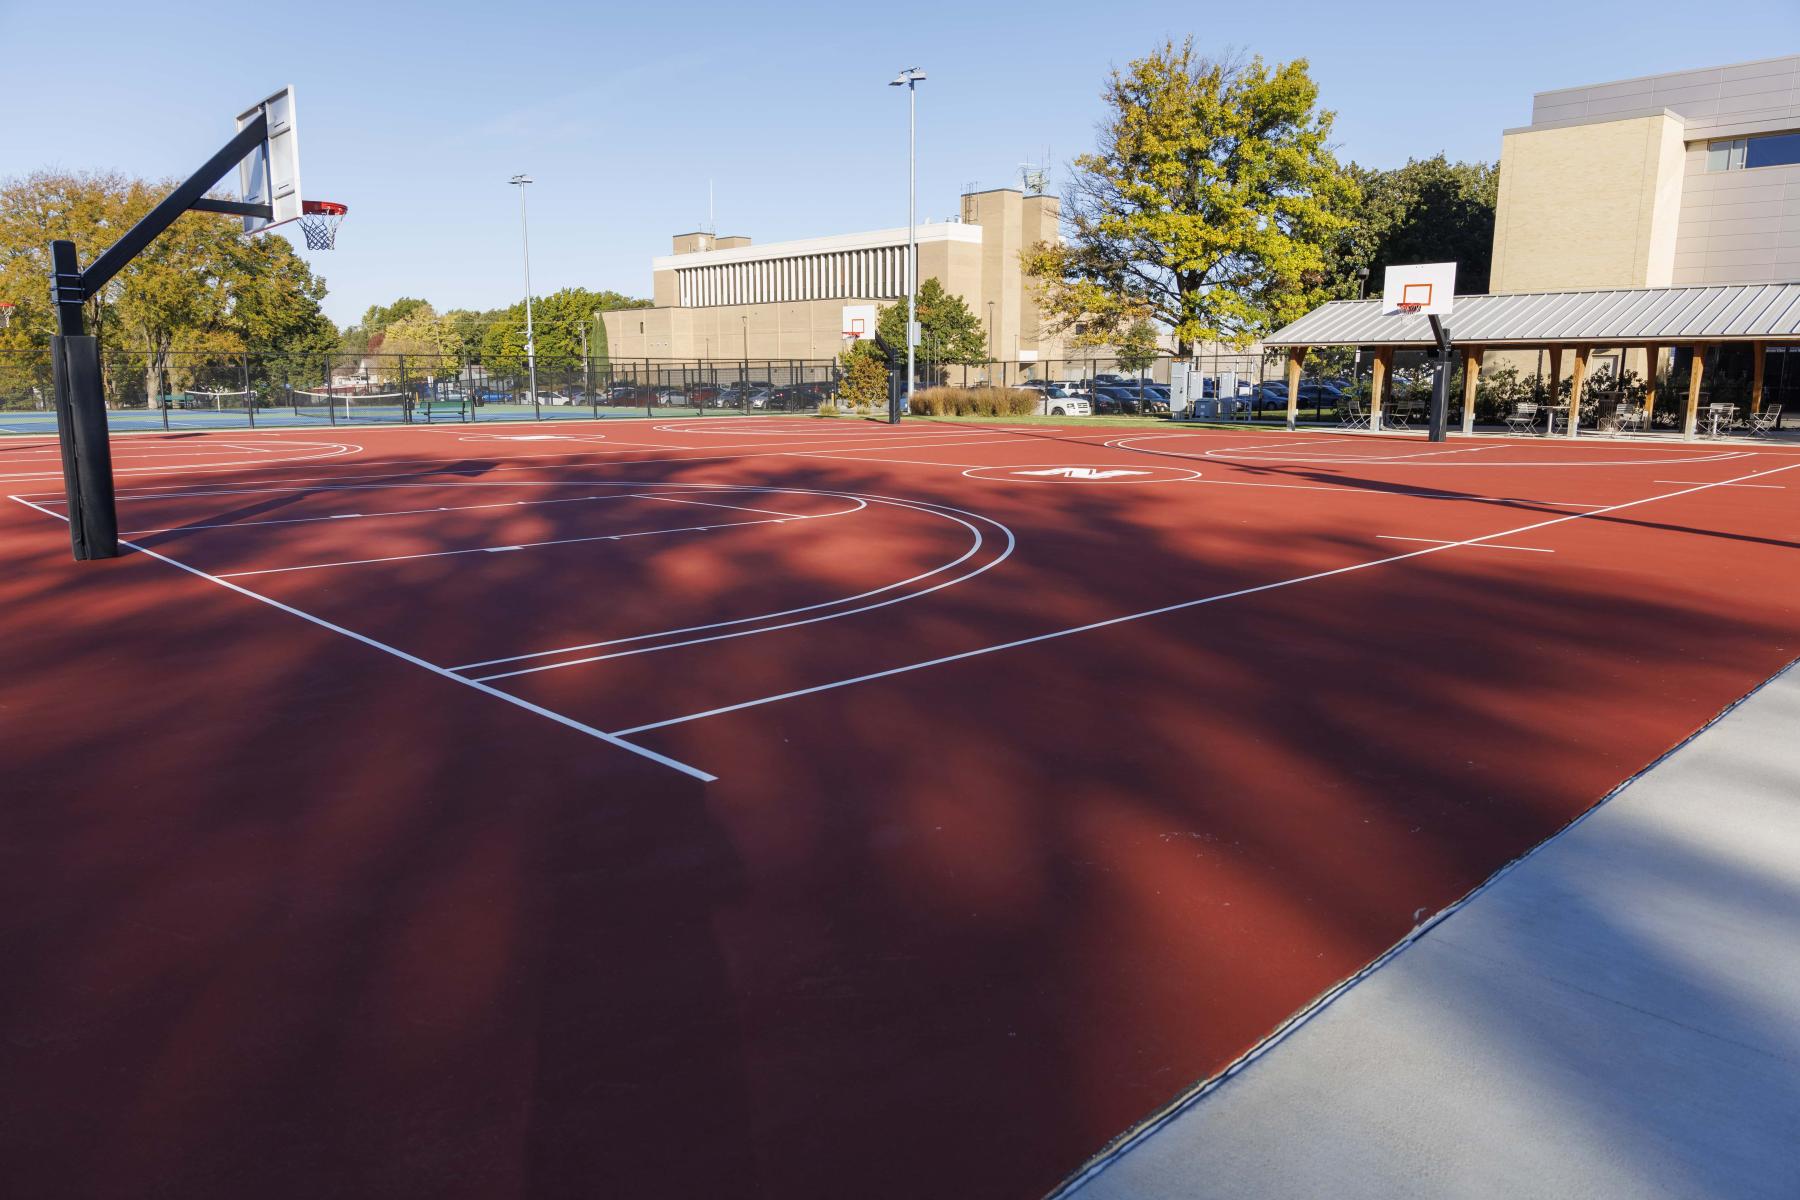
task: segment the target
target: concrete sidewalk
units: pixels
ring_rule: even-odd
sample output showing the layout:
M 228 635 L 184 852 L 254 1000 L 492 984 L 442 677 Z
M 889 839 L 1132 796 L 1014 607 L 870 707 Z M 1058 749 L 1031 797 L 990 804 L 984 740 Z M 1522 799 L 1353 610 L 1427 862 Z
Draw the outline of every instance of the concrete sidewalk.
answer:
M 1800 667 L 1792 667 L 1584 819 L 1522 861 L 1241 1069 L 1065 1192 L 1082 1200 L 1180 1198 L 1607 1198 L 1800 1198 Z

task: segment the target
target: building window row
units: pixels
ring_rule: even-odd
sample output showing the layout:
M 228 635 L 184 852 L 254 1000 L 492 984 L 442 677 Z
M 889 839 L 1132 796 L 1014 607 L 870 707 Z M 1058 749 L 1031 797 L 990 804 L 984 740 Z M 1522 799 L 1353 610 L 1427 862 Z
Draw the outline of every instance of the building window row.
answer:
M 678 269 L 679 306 L 694 307 L 834 299 L 889 299 L 905 295 L 906 283 L 904 275 L 906 247 L 894 246 L 710 266 Z
M 1791 132 L 1708 142 L 1707 171 L 1714 172 L 1762 167 L 1800 164 L 1800 132 Z

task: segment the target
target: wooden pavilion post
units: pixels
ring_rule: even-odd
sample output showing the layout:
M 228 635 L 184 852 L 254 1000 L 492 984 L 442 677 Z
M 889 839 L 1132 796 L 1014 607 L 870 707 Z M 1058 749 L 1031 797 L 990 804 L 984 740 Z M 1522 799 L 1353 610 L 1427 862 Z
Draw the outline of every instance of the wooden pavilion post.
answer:
M 1546 393 L 1546 434 L 1553 432 L 1553 425 L 1555 417 L 1554 410 L 1558 400 L 1562 360 L 1562 348 L 1558 346 L 1551 346 L 1547 348 L 1549 359 L 1548 385 Z
M 1765 376 L 1766 342 L 1757 341 L 1752 343 L 1753 357 L 1753 369 L 1749 410 L 1751 414 L 1759 413 L 1762 405 Z
M 1372 365 L 1369 422 L 1371 431 L 1379 432 L 1382 427 L 1382 408 L 1385 388 L 1395 349 L 1390 346 L 1378 347 Z
M 1291 432 L 1297 429 L 1298 393 L 1301 379 L 1303 363 L 1308 349 L 1302 345 L 1289 348 L 1287 371 L 1287 429 Z
M 1579 428 L 1581 395 L 1591 348 L 1586 346 L 1578 346 L 1574 349 L 1570 389 L 1569 410 L 1565 436 L 1572 438 L 1578 437 Z
M 1653 344 L 1645 346 L 1646 370 L 1646 388 L 1644 404 L 1644 431 L 1649 432 L 1653 427 L 1653 415 L 1659 392 L 1659 372 L 1660 346 Z
M 1683 435 L 1684 441 L 1695 441 L 1697 433 L 1698 409 L 1703 378 L 1705 346 L 1701 344 L 1695 344 L 1690 348 L 1691 362 Z
M 1464 370 L 1462 432 L 1466 435 L 1471 435 L 1474 429 L 1475 405 L 1481 362 L 1481 352 L 1479 347 L 1469 346 L 1463 348 L 1463 366 Z

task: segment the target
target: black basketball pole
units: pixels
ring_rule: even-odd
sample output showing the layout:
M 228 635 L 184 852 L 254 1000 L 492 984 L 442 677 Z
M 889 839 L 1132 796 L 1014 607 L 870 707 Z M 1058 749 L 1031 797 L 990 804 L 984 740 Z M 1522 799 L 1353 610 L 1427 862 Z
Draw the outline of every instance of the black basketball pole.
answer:
M 1433 442 L 1447 442 L 1448 385 L 1452 343 L 1449 332 L 1437 313 L 1429 313 L 1428 320 L 1437 344 L 1434 353 L 1435 357 L 1431 403 L 1429 415 L 1429 440 Z
M 120 552 L 110 448 L 97 339 L 85 334 L 83 305 L 184 212 L 194 210 L 273 218 L 273 206 L 206 199 L 204 194 L 267 136 L 267 115 L 258 113 L 215 155 L 83 271 L 72 240 L 51 241 L 51 296 L 59 331 L 52 339 L 53 388 L 64 474 L 67 513 L 74 558 L 84 560 L 118 557 Z

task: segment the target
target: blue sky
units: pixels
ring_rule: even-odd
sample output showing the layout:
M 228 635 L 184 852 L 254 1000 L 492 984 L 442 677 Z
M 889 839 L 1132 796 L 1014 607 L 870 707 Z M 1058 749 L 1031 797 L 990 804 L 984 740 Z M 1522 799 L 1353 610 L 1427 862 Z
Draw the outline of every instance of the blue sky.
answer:
M 884 85 L 899 66 L 919 65 L 931 75 L 920 91 L 920 216 L 950 215 L 965 183 L 1014 184 L 1019 163 L 1049 153 L 1059 166 L 1091 145 L 1106 70 L 1191 31 L 1208 51 L 1240 47 L 1272 59 L 1307 58 L 1331 110 L 1340 156 L 1383 167 L 1443 150 L 1454 158 L 1497 158 L 1501 129 L 1527 123 L 1532 91 L 1790 53 L 1800 48 L 1800 11 L 1791 0 L 1720 0 L 1698 21 L 1687 4 L 1661 18 L 1655 1 L 1491 4 L 1082 4 L 1050 0 L 1027 6 L 818 4 L 551 5 L 538 3 L 338 4 L 47 3 L 0 0 L 0 44 L 10 47 L 0 131 L 0 178 L 47 166 L 183 177 L 228 137 L 238 109 L 289 82 L 299 91 L 305 192 L 352 206 L 337 252 L 311 256 L 332 287 L 326 310 L 342 324 L 399 294 L 425 296 L 441 309 L 508 304 L 522 293 L 515 172 L 529 171 L 534 288 L 541 294 L 571 284 L 648 295 L 651 257 L 705 219 L 708 179 L 716 185 L 718 230 L 762 242 L 905 224 L 904 93 Z M 74 70 L 53 63 L 52 46 L 69 37 Z

